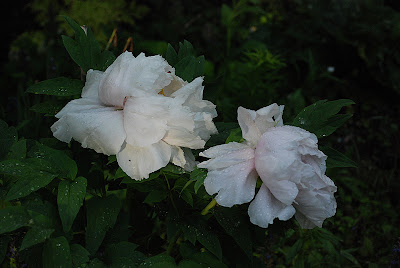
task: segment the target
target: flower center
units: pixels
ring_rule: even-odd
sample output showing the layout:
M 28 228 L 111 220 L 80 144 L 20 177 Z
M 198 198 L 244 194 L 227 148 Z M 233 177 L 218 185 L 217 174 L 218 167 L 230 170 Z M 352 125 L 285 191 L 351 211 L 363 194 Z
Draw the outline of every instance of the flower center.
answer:
M 162 89 L 158 94 L 166 96 L 164 92 L 164 89 Z

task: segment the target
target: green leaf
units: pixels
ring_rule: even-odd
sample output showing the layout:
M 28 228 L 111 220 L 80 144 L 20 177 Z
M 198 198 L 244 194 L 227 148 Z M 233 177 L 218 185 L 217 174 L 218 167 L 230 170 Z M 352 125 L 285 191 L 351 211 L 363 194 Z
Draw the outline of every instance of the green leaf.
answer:
M 69 181 L 65 180 L 60 182 L 58 186 L 58 191 L 57 200 L 59 212 L 63 227 L 65 233 L 70 230 L 74 220 L 82 205 L 86 194 L 87 180 L 83 177 L 78 177 L 73 181 Z
M 244 218 L 241 210 L 235 207 L 236 208 L 219 208 L 215 211 L 214 215 L 219 223 L 224 229 L 226 233 L 230 235 L 249 258 L 251 259 L 253 255 L 252 246 L 252 242 L 248 224 L 247 225 L 248 220 Z
M 62 236 L 60 237 L 54 238 L 47 241 L 44 246 L 42 255 L 43 261 L 43 268 L 64 267 L 68 268 L 72 266 L 72 261 L 70 252 L 70 248 L 67 239 Z
M 196 240 L 200 242 L 204 247 L 220 259 L 222 259 L 222 251 L 220 243 L 218 237 L 212 232 L 208 229 L 208 225 L 204 222 L 200 221 L 195 224 L 185 224 L 183 230 L 186 239 L 187 239 L 194 244 Z
M 340 255 L 341 255 L 348 260 L 358 267 L 362 267 L 361 266 L 355 257 L 347 250 L 340 250 Z
M 207 252 L 199 252 L 194 254 L 189 258 L 194 261 L 196 261 L 195 262 L 203 265 L 203 267 L 222 268 L 228 268 L 228 266 L 223 263 L 219 260 L 217 259 L 211 254 Z
M 92 259 L 88 265 L 85 267 L 90 268 L 106 268 L 107 266 L 100 260 L 96 258 L 94 259 Z
M 178 267 L 181 268 L 202 268 L 204 267 L 200 264 L 192 260 L 183 260 L 179 263 Z
M 144 203 L 157 203 L 163 201 L 168 195 L 167 191 L 161 190 L 156 190 L 152 191 L 148 194 L 143 202 Z
M 175 263 L 174 259 L 166 254 L 161 254 L 154 256 L 147 259 L 139 265 L 139 268 L 151 267 L 154 268 L 175 268 L 177 267 Z
M 42 81 L 33 85 L 28 88 L 27 93 L 41 94 L 59 96 L 69 96 L 80 95 L 82 91 L 84 84 L 81 80 L 67 78 L 65 77 L 60 77 L 51 79 Z
M 73 264 L 73 267 L 80 267 L 86 264 L 89 260 L 90 253 L 83 247 L 79 244 L 72 244 L 70 247 L 71 256 Z
M 1 234 L 13 231 L 21 227 L 29 225 L 29 220 L 30 222 L 31 218 L 23 206 L 12 206 L 1 209 L 0 210 L 0 234 Z
M 49 101 L 45 102 L 36 104 L 29 109 L 37 113 L 42 113 L 46 115 L 44 116 L 53 116 L 57 114 L 65 105 L 66 104 L 61 103 L 57 103 L 53 101 Z
M 196 194 L 199 189 L 204 183 L 204 181 L 207 176 L 207 170 L 205 169 L 201 169 L 196 167 L 191 173 L 190 175 L 190 179 L 196 181 L 194 185 L 194 190 Z
M 291 124 L 294 126 L 300 127 L 315 134 L 319 138 L 327 136 L 331 134 L 346 121 L 352 116 L 345 114 L 341 115 L 337 115 L 341 108 L 348 105 L 354 104 L 354 102 L 350 100 L 346 99 L 339 99 L 341 100 L 330 101 L 322 100 L 315 103 L 303 109 L 296 117 Z
M 175 50 L 171 45 L 172 44 L 168 44 L 165 57 L 167 61 L 171 66 L 175 66 L 178 61 L 178 56 Z
M 225 143 L 234 142 L 241 142 L 243 140 L 242 136 L 242 132 L 241 128 L 235 128 L 237 129 L 233 129 L 230 133 L 228 137 L 225 142 Z
M 181 59 L 182 59 L 189 56 L 194 56 L 194 49 L 191 43 L 186 40 L 182 43 L 180 41 L 179 46 L 178 58 Z
M 90 69 L 100 70 L 103 71 L 115 60 L 115 56 L 112 52 L 108 51 L 101 52 L 99 44 L 95 38 L 93 33 L 90 28 L 87 28 L 87 35 L 83 30 L 78 24 L 69 17 L 66 16 L 64 17 L 68 24 L 72 27 L 75 32 L 75 41 L 71 38 L 66 36 L 61 36 L 65 47 L 72 59 L 86 72 Z
M 113 267 L 136 267 L 142 263 L 146 259 L 145 255 L 140 252 L 134 250 L 139 246 L 132 243 L 124 241 L 116 244 L 112 244 L 107 247 L 104 254 L 104 258 L 107 264 Z
M 25 162 L 14 160 L 6 160 L 0 163 L 0 173 L 17 177 L 18 179 L 16 183 L 9 190 L 5 199 L 7 200 L 11 200 L 29 195 L 31 193 L 49 184 L 57 175 L 40 170 L 37 169 L 37 167 L 24 161 Z
M 95 197 L 87 201 L 86 205 L 87 217 L 87 228 L 85 236 L 86 238 L 86 247 L 91 254 L 95 253 L 101 244 L 104 238 L 107 231 L 113 227 L 117 219 L 120 209 L 121 204 L 118 198 L 114 195 L 110 195 L 105 198 L 101 198 Z
M 18 137 L 16 129 L 13 127 L 8 127 L 7 123 L 2 120 L 0 120 L 0 159 L 4 157 L 8 152 L 12 145 L 17 141 Z
M 42 159 L 47 161 L 59 172 L 58 176 L 66 178 L 74 179 L 77 173 L 77 166 L 74 160 L 69 157 L 62 151 L 53 149 L 42 144 L 38 144 L 34 145 L 28 153 L 28 157 Z
M 43 242 L 51 236 L 51 234 L 56 230 L 52 229 L 43 229 L 41 228 L 33 227 L 25 235 L 20 248 L 21 251 L 32 246 Z
M 22 139 L 12 145 L 10 149 L 10 151 L 7 156 L 7 159 L 12 159 L 21 160 L 25 158 L 26 156 L 26 140 L 24 139 Z
M 357 168 L 357 164 L 352 160 L 343 154 L 330 147 L 324 146 L 320 146 L 320 150 L 324 152 L 328 157 L 326 163 L 327 164 L 327 168 L 346 167 L 352 167 Z

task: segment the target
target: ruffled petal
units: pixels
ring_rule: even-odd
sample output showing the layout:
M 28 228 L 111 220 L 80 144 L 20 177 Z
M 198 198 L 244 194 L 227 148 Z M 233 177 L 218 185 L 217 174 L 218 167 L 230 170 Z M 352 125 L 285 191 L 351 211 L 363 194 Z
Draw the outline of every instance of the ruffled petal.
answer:
M 138 180 L 148 178 L 150 173 L 156 171 L 165 166 L 169 163 L 171 156 L 171 147 L 161 140 L 160 142 L 144 147 L 137 147 L 126 143 L 122 150 L 117 154 L 117 160 L 119 165 L 124 172 L 133 179 Z
M 238 108 L 238 122 L 242 130 L 242 135 L 245 140 L 254 146 L 256 145 L 258 141 L 262 134 L 266 132 L 270 128 L 276 126 L 281 126 L 283 123 L 282 117 L 284 106 L 279 106 L 275 103 L 268 106 L 255 111 L 241 107 Z
M 124 111 L 124 125 L 127 135 L 126 142 L 133 146 L 141 147 L 145 147 L 158 142 L 165 137 L 167 129 L 167 120 L 162 116 L 164 112 L 163 107 L 156 104 L 154 106 L 151 102 L 151 97 L 149 98 L 129 98 L 126 102 Z
M 250 204 L 248 209 L 248 213 L 250 217 L 250 221 L 254 224 L 259 226 L 263 228 L 267 228 L 269 224 L 272 224 L 275 218 L 285 221 L 291 218 L 295 213 L 295 208 L 291 205 L 287 205 L 281 202 L 277 199 L 274 196 L 269 190 L 267 186 L 263 184 L 259 190 L 254 200 Z
M 170 84 L 173 78 L 174 70 L 160 55 L 147 57 L 142 53 L 135 58 L 130 52 L 124 52 L 109 66 L 105 72 L 100 84 L 99 96 L 101 101 L 106 104 L 120 107 L 124 106 L 125 97 L 135 96 L 156 95 L 165 87 Z
M 171 146 L 171 158 L 170 162 L 185 169 L 187 171 L 193 171 L 196 166 L 196 163 L 195 158 L 193 154 L 190 149 L 186 148 L 182 148 L 175 146 Z
M 98 99 L 99 97 L 99 88 L 100 82 L 103 76 L 104 72 L 99 71 L 90 69 L 87 73 L 85 85 L 82 90 L 82 95 L 81 93 L 82 98 L 93 98 Z
M 254 149 L 245 144 L 235 143 L 237 142 L 231 142 L 231 143 L 215 146 L 201 153 L 200 152 L 200 156 L 211 158 L 211 159 L 201 163 L 197 166 L 200 168 L 206 168 L 210 170 L 213 170 L 225 168 L 244 162 L 250 160 L 254 161 Z
M 209 170 L 206 178 L 204 184 L 206 191 L 211 195 L 218 193 L 215 199 L 216 199 L 217 203 L 223 206 L 230 207 L 236 204 L 242 204 L 248 202 L 254 197 L 256 181 L 258 176 L 254 164 L 254 150 L 245 144 L 232 143 L 216 146 L 209 149 L 200 154 L 201 156 L 210 157 L 210 160 L 198 164 L 198 168 L 206 168 Z
M 125 131 L 123 125 L 123 118 L 122 111 L 116 111 L 114 108 L 102 106 L 96 99 L 86 98 L 81 98 L 69 102 L 56 116 L 59 120 L 52 125 L 51 128 L 54 136 L 58 139 L 65 142 L 70 142 L 72 138 L 81 143 L 82 147 L 94 149 L 96 152 L 111 155 L 118 153 L 126 137 Z
M 299 193 L 295 201 L 296 201 L 295 208 L 300 215 L 298 216 L 300 225 L 304 228 L 312 228 L 315 226 L 322 227 L 323 221 L 327 218 L 332 217 L 336 212 L 337 205 L 334 196 L 334 192 L 336 192 L 336 187 L 328 177 L 324 175 L 321 178 L 317 175 L 312 178 L 308 178 L 306 187 L 299 185 Z
M 234 205 L 246 203 L 252 200 L 254 196 L 256 183 L 258 175 L 254 168 L 254 160 L 250 160 L 218 170 L 209 170 L 204 183 L 205 188 L 208 194 L 212 195 L 218 193 L 215 199 L 220 206 L 231 207 Z

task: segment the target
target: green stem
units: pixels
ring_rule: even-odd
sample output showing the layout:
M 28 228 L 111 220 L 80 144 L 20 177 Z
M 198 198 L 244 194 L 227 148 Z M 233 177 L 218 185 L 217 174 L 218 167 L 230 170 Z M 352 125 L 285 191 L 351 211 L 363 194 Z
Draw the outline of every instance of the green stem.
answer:
M 202 210 L 201 215 L 205 215 L 208 214 L 209 210 L 214 207 L 217 203 L 215 199 L 214 199 Z
M 164 173 L 164 177 L 167 183 L 168 188 L 169 192 L 169 196 L 172 204 L 177 215 L 179 216 L 179 213 L 174 201 L 172 194 L 170 185 L 168 180 L 166 176 L 165 175 Z
M 172 238 L 168 246 L 166 253 L 169 255 L 170 255 L 172 250 L 182 231 L 180 229 Z

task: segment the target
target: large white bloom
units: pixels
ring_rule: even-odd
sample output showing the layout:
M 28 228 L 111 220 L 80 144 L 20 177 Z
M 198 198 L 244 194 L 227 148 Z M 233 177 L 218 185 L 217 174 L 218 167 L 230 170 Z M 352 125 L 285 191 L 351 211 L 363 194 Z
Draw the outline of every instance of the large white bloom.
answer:
M 214 104 L 203 99 L 203 78 L 197 78 L 190 83 L 185 82 L 174 74 L 174 69 L 160 56 L 146 57 L 143 53 L 135 57 L 129 52 L 125 52 L 118 57 L 113 64 L 109 66 L 105 72 L 89 70 L 87 74 L 87 80 L 82 92 L 82 98 L 70 101 L 56 116 L 59 120 L 52 125 L 51 129 L 55 137 L 64 142 L 70 142 L 72 138 L 81 143 L 84 148 L 90 148 L 107 155 L 116 155 L 119 165 L 131 178 L 136 179 L 148 178 L 149 174 L 157 170 L 171 162 L 189 170 L 193 168 L 195 164 L 190 149 L 198 149 L 203 148 L 210 135 L 217 132 L 212 119 L 217 115 Z
M 321 227 L 324 220 L 334 215 L 336 211 L 336 202 L 334 196 L 336 189 L 335 185 L 325 174 L 327 156 L 318 149 L 317 140 L 315 135 L 301 128 L 290 126 L 283 126 L 282 115 L 284 107 L 273 104 L 256 111 L 238 107 L 238 120 L 245 143 L 239 143 L 234 142 L 213 147 L 199 154 L 211 159 L 199 164 L 199 168 L 208 168 L 208 175 L 204 182 L 205 188 L 210 195 L 217 194 L 215 198 L 218 204 L 228 207 L 252 201 L 248 210 L 251 222 L 265 228 L 276 218 L 283 220 L 288 220 L 294 215 L 303 228 Z M 262 181 L 262 185 L 255 197 L 255 187 L 258 176 Z

